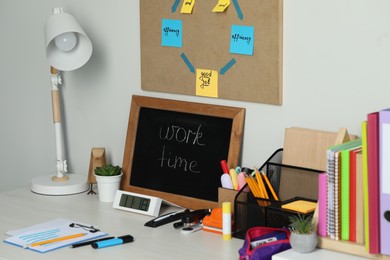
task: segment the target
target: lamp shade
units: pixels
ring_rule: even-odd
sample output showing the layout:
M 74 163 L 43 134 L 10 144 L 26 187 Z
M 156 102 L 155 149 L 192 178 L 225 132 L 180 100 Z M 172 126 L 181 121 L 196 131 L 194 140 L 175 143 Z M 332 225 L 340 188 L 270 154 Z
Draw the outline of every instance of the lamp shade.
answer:
M 62 11 L 62 9 L 55 9 L 53 15 L 49 17 L 44 26 L 45 38 L 46 56 L 50 66 L 63 71 L 70 71 L 75 70 L 83 66 L 89 59 L 92 53 L 92 43 L 81 27 L 73 16 L 67 13 Z M 66 45 L 65 48 L 58 47 L 58 41 L 62 41 Z M 63 38 L 64 34 L 70 36 Z M 72 39 L 76 41 L 72 45 Z

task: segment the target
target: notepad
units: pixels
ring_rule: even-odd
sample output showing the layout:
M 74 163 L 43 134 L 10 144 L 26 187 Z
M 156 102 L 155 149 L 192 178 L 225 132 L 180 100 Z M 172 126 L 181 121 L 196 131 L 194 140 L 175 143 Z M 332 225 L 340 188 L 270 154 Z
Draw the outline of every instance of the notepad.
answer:
M 95 232 L 90 232 L 83 228 L 77 227 L 71 227 L 70 224 L 75 222 L 69 220 L 63 219 L 57 219 L 42 223 L 29 227 L 21 229 L 9 231 L 7 233 L 10 237 L 4 240 L 4 242 L 24 248 L 33 250 L 38 252 L 43 253 L 60 248 L 76 243 L 92 239 L 94 239 L 107 235 L 104 233 L 99 231 Z M 42 241 L 46 241 L 53 239 L 64 237 L 68 237 L 76 235 L 82 233 L 83 233 L 83 236 L 80 236 L 69 239 L 41 245 L 31 246 L 35 243 L 38 243 Z
M 285 209 L 296 211 L 300 213 L 306 213 L 313 212 L 316 208 L 317 203 L 315 202 L 308 201 L 302 200 L 298 200 L 293 202 L 285 204 L 281 206 L 284 210 Z

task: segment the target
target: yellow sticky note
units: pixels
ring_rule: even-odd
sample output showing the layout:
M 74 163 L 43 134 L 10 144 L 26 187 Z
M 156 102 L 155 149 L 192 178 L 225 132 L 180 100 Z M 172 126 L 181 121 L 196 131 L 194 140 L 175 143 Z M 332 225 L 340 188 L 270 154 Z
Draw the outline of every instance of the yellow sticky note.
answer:
M 218 72 L 214 70 L 198 69 L 196 69 L 196 95 L 201 96 L 214 97 L 218 97 Z
M 281 206 L 282 208 L 291 210 L 296 211 L 302 213 L 308 213 L 313 211 L 316 209 L 317 203 L 303 200 L 299 200 L 285 204 Z
M 230 0 L 219 0 L 217 4 L 213 9 L 212 12 L 224 12 L 230 4 Z
M 195 3 L 195 0 L 184 0 L 181 10 L 181 13 L 187 14 L 191 14 Z

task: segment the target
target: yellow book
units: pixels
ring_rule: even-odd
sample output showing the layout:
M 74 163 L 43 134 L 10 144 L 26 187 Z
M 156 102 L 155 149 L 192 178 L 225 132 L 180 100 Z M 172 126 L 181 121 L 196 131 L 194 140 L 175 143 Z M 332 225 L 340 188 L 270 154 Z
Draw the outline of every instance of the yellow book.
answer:
M 302 200 L 299 200 L 295 201 L 282 205 L 282 208 L 285 209 L 296 211 L 300 213 L 307 213 L 312 212 L 316 209 L 317 203 L 315 202 L 308 201 Z
M 367 151 L 367 121 L 363 121 L 362 124 L 362 156 L 363 178 L 363 199 L 364 221 L 364 231 L 365 247 L 368 252 L 369 248 L 369 223 L 368 202 L 368 172 Z

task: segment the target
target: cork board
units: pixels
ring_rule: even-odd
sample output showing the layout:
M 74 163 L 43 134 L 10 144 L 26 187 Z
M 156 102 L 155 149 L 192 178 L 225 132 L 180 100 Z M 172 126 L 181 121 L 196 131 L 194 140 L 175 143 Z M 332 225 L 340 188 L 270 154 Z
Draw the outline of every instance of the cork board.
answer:
M 191 95 L 197 95 L 196 74 L 196 69 L 212 70 L 218 73 L 217 95 L 208 97 L 278 105 L 282 105 L 282 0 L 232 0 L 226 11 L 222 13 L 215 13 L 211 11 L 219 1 L 197 0 L 191 14 L 184 14 L 180 12 L 183 1 L 149 0 L 140 0 L 141 82 L 142 90 Z M 233 25 L 246 26 L 253 26 L 253 55 L 235 54 L 230 52 L 230 42 Z M 172 47 L 162 46 L 162 24 L 165 19 L 182 21 L 182 45 L 178 47 Z M 188 63 L 184 60 L 182 53 L 187 59 Z M 191 65 L 195 71 L 191 73 Z M 234 58 L 234 64 L 230 63 Z M 173 12 L 176 3 L 177 7 Z

